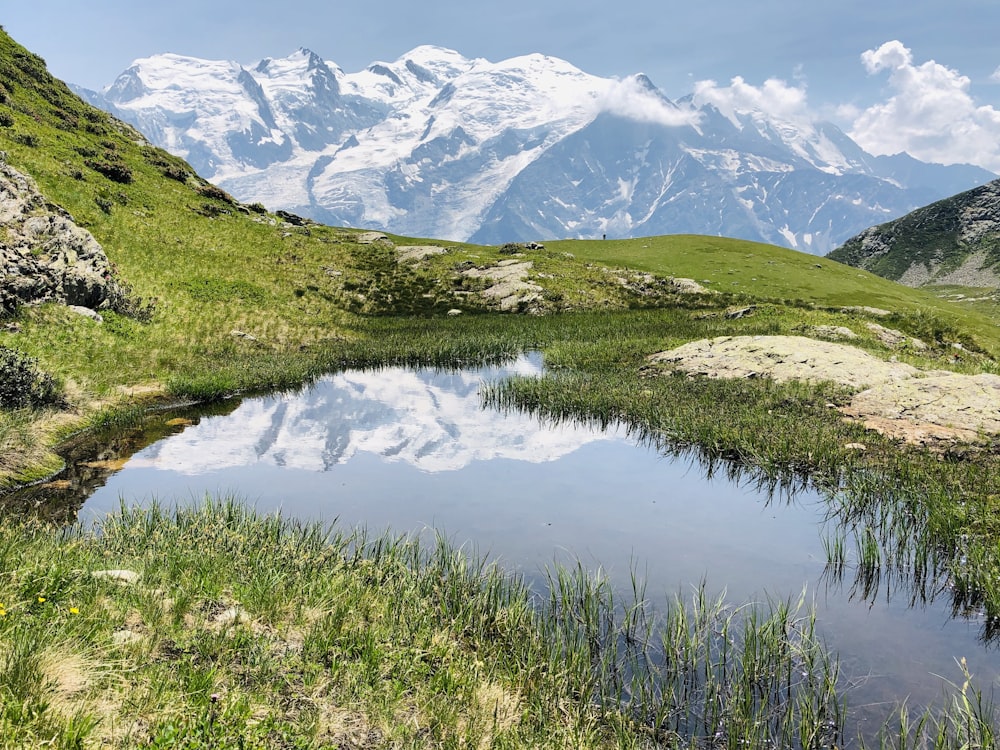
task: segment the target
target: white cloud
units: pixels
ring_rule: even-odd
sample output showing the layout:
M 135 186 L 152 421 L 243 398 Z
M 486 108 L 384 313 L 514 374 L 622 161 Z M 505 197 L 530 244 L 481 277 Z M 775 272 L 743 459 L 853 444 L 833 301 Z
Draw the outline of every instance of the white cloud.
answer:
M 696 125 L 700 115 L 691 108 L 678 106 L 662 98 L 655 92 L 646 87 L 637 77 L 630 77 L 623 80 L 612 82 L 602 95 L 598 104 L 600 111 L 643 122 L 648 122 L 672 127 Z
M 893 92 L 889 98 L 862 111 L 854 119 L 849 135 L 863 147 L 874 154 L 892 154 L 904 151 L 921 160 L 942 163 L 972 163 L 1000 173 L 1000 111 L 989 105 L 978 105 L 970 93 L 970 78 L 932 60 L 915 65 L 911 50 L 895 39 L 861 55 L 861 60 L 870 76 L 888 72 L 889 84 Z
M 832 116 L 835 120 L 843 122 L 852 121 L 859 117 L 862 111 L 859 107 L 852 103 L 847 103 L 832 107 L 830 111 Z
M 996 82 L 1000 82 L 1000 66 L 998 66 L 990 76 L 990 80 Z
M 735 123 L 736 113 L 759 110 L 779 119 L 801 122 L 811 122 L 815 119 L 808 107 L 805 85 L 790 85 L 785 81 L 774 78 L 768 79 L 759 87 L 748 83 L 741 77 L 734 77 L 729 86 L 721 87 L 713 79 L 696 82 L 694 92 L 694 104 L 699 107 L 709 104 L 713 105 L 724 115 Z

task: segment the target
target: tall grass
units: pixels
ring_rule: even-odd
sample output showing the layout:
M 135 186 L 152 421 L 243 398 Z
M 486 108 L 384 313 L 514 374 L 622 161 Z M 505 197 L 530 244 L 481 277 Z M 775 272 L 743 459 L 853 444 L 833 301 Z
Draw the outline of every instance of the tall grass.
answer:
M 905 709 L 866 739 L 844 736 L 848 706 L 836 660 L 816 634 L 815 619 L 802 599 L 733 606 L 698 585 L 689 598 L 650 603 L 638 577 L 627 592 L 614 591 L 606 578 L 577 566 L 551 568 L 546 591 L 533 591 L 522 579 L 446 542 L 322 526 L 256 514 L 234 497 L 185 508 L 124 508 L 89 528 L 56 529 L 28 521 L 0 525 L 0 747 L 43 745 L 58 747 L 312 747 L 381 745 L 419 747 L 834 748 L 857 742 L 884 747 L 973 747 L 992 738 L 993 708 L 968 676 L 941 710 L 911 718 Z
M 0 696 L 0 746 L 12 746 L 11 737 L 68 748 L 78 741 L 127 748 L 145 737 L 151 746 L 232 747 L 269 743 L 282 733 L 296 748 L 350 741 L 334 714 L 345 706 L 341 721 L 374 731 L 387 742 L 419 747 L 458 743 L 547 747 L 676 746 L 746 747 L 746 741 L 809 748 L 826 745 L 841 732 L 843 708 L 836 692 L 836 664 L 814 636 L 811 617 L 786 602 L 734 609 L 698 590 L 690 602 L 673 601 L 661 620 L 637 586 L 630 599 L 619 601 L 605 580 L 581 569 L 554 568 L 546 597 L 531 591 L 522 580 L 439 539 L 430 546 L 413 537 L 378 536 L 257 515 L 234 498 L 185 509 L 123 509 L 88 530 L 77 527 L 61 533 L 29 522 L 0 526 Z M 142 576 L 130 584 L 97 570 L 131 569 Z

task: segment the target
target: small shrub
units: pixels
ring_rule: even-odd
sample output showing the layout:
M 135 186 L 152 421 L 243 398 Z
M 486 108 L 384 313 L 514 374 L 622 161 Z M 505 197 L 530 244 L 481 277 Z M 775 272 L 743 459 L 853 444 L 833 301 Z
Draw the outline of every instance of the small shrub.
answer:
M 22 101 L 11 102 L 11 108 L 33 119 L 37 122 L 41 122 L 41 118 L 34 109 Z
M 14 118 L 10 113 L 4 112 L 0 112 L 0 127 L 9 127 L 13 126 L 14 122 Z
M 85 161 L 86 166 L 98 172 L 113 181 L 124 184 L 130 184 L 133 178 L 132 171 L 124 163 L 109 161 L 98 161 L 89 159 Z
M 12 409 L 55 404 L 61 401 L 60 389 L 52 376 L 38 369 L 36 360 L 6 347 L 0 347 L 0 408 Z
M 39 83 L 48 84 L 51 78 L 48 73 L 46 64 L 44 59 L 33 53 L 18 50 L 13 53 L 14 61 L 17 66 L 26 76 Z
M 86 133 L 87 132 L 94 135 L 107 135 L 107 129 L 99 124 L 95 123 L 87 123 L 85 126 Z
M 207 183 L 198 188 L 197 192 L 204 197 L 215 200 L 221 201 L 231 205 L 236 205 L 235 199 L 225 191 L 213 185 Z
M 118 275 L 117 270 L 113 269 L 111 275 L 113 282 L 108 300 L 108 308 L 114 312 L 146 324 L 151 321 L 155 313 L 157 300 L 153 298 L 146 299 L 137 294 L 132 286 Z
M 98 151 L 92 148 L 85 146 L 77 146 L 74 150 L 79 154 L 85 158 L 92 158 L 98 156 Z
M 110 215 L 113 205 L 112 201 L 100 195 L 95 197 L 95 202 L 99 209 L 106 214 Z
M 59 120 L 57 123 L 57 127 L 66 130 L 73 130 L 77 128 L 79 124 L 79 119 L 75 114 L 57 108 L 54 113 Z
M 161 170 L 162 174 L 168 178 L 175 180 L 182 183 L 187 181 L 189 174 L 186 170 L 170 165 L 166 165 Z
M 29 147 L 36 147 L 40 144 L 38 139 L 33 133 L 19 133 L 14 136 L 15 141 Z
M 267 214 L 267 209 L 263 204 L 259 202 L 253 202 L 255 203 L 248 204 L 247 208 L 251 211 L 258 214 Z
M 515 254 L 522 252 L 522 247 L 515 243 L 505 243 L 499 250 L 500 254 L 510 255 Z

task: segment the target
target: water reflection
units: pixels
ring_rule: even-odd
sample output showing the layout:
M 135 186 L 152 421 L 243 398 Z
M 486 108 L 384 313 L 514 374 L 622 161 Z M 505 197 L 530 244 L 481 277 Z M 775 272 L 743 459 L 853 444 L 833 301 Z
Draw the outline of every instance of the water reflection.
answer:
M 154 412 L 138 423 L 128 423 L 111 428 L 81 432 L 58 446 L 57 451 L 64 462 L 64 468 L 54 476 L 0 496 L 0 513 L 8 516 L 30 514 L 53 522 L 67 524 L 72 523 L 87 499 L 101 488 L 141 450 L 171 436 L 180 434 L 187 428 L 210 416 L 223 416 L 232 412 L 240 403 L 236 398 L 208 404 L 175 406 Z
M 554 427 L 532 418 L 483 419 L 478 392 L 481 380 L 503 374 L 538 375 L 543 371 L 539 356 L 523 356 L 509 367 L 470 371 L 439 372 L 398 369 L 374 371 L 349 371 L 325 377 L 299 393 L 247 400 L 224 419 L 203 420 L 172 439 L 158 444 L 136 456 L 131 466 L 165 469 L 195 476 L 237 467 L 264 465 L 314 472 L 328 472 L 362 454 L 378 456 L 388 463 L 401 462 L 425 472 L 458 471 L 477 461 L 503 459 L 536 463 L 556 460 L 589 443 L 616 437 L 575 423 Z
M 555 560 L 599 567 L 617 584 L 628 588 L 634 569 L 647 580 L 647 595 L 661 601 L 704 580 L 711 593 L 726 589 L 730 602 L 796 597 L 805 589 L 817 606 L 821 631 L 841 656 L 845 674 L 866 676 L 851 702 L 896 702 L 908 695 L 913 706 L 939 700 L 944 677 L 957 678 L 956 659 L 965 656 L 985 684 L 996 679 L 1000 663 L 977 639 L 987 633 L 983 618 L 954 619 L 945 552 L 923 541 L 910 503 L 894 506 L 884 498 L 862 503 L 842 487 L 824 493 L 798 474 L 766 475 L 738 462 L 721 460 L 644 435 L 573 421 L 556 425 L 537 415 L 483 410 L 479 384 L 515 372 L 533 377 L 543 371 L 538 357 L 523 357 L 509 367 L 455 372 L 395 369 L 336 373 L 301 391 L 226 403 L 216 413 L 157 416 L 141 430 L 123 433 L 99 445 L 99 454 L 73 458 L 70 473 L 81 479 L 73 498 L 87 497 L 79 516 L 85 520 L 116 509 L 120 502 L 184 501 L 233 492 L 261 510 L 379 530 L 439 529 L 457 544 L 475 547 L 533 579 Z

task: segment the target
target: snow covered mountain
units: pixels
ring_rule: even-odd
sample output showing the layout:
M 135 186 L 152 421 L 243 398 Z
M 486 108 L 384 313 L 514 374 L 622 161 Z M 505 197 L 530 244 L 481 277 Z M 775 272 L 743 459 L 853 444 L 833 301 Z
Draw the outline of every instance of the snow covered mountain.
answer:
M 153 142 L 187 159 L 200 174 L 245 201 L 257 201 L 333 224 L 366 227 L 410 235 L 490 243 L 556 237 L 630 236 L 685 232 L 715 234 L 771 242 L 823 255 L 866 227 L 900 216 L 916 207 L 993 179 L 995 175 L 975 167 L 928 165 L 905 156 L 873 157 L 832 124 L 789 120 L 758 110 L 724 112 L 695 95 L 671 102 L 642 74 L 619 81 L 590 75 L 562 60 L 537 54 L 496 62 L 467 58 L 443 48 L 422 45 L 391 63 L 377 62 L 351 75 L 304 48 L 283 59 L 266 59 L 250 66 L 166 54 L 138 60 L 102 93 L 84 92 L 90 100 L 140 128 Z

